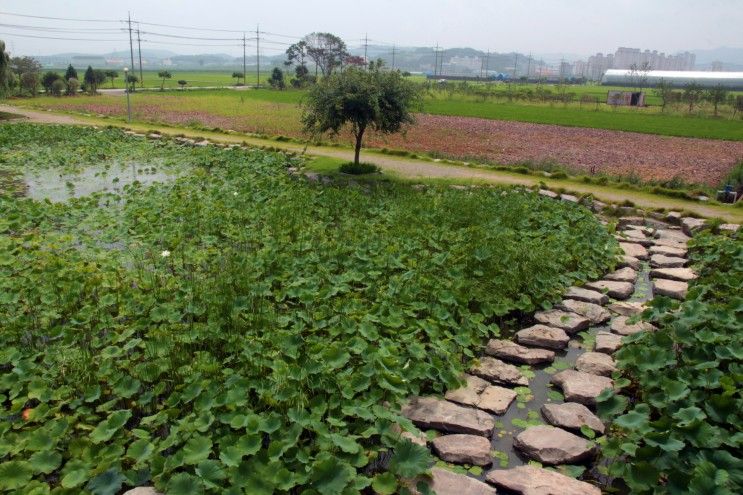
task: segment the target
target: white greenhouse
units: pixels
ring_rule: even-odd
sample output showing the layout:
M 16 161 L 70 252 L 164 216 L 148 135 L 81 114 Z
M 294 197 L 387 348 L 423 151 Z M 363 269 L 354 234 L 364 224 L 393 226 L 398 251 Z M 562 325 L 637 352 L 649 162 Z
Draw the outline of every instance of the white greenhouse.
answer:
M 743 72 L 716 72 L 694 71 L 665 71 L 653 70 L 645 72 L 628 70 L 609 69 L 605 73 L 601 81 L 603 85 L 627 87 L 653 87 L 662 81 L 668 82 L 671 86 L 681 88 L 690 83 L 694 83 L 704 88 L 711 88 L 719 86 L 734 90 L 743 90 Z

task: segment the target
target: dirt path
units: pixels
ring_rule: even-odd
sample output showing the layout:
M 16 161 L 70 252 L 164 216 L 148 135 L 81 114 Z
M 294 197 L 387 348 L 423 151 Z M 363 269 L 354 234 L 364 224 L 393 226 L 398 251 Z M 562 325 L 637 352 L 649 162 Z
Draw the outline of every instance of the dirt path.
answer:
M 617 189 L 574 181 L 558 180 L 494 170 L 446 164 L 391 156 L 373 152 L 365 152 L 364 159 L 377 165 L 385 171 L 402 178 L 413 180 L 436 179 L 479 182 L 495 184 L 532 186 L 542 182 L 552 188 L 564 188 L 576 193 L 592 193 L 598 200 L 617 203 L 628 200 L 643 208 L 665 208 L 671 210 L 688 210 L 704 217 L 719 217 L 729 222 L 743 223 L 743 209 L 711 205 L 667 197 L 636 191 Z M 30 110 L 16 106 L 0 104 L 0 111 L 23 115 L 31 122 L 51 124 L 114 125 L 144 131 L 159 127 L 155 125 L 141 124 L 134 123 L 129 124 L 113 121 Z M 241 135 L 229 135 L 179 128 L 163 127 L 158 129 L 165 134 L 180 134 L 188 136 L 204 136 L 216 142 L 245 142 L 258 146 L 268 146 L 301 153 L 306 149 L 303 145 L 249 137 Z M 353 160 L 353 151 L 345 149 L 311 146 L 305 150 L 309 155 L 348 160 Z

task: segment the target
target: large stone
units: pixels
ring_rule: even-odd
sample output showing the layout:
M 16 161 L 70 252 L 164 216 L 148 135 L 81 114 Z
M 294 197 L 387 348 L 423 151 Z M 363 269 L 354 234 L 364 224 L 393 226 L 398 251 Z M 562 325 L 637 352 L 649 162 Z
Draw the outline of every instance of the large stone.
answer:
M 545 464 L 553 465 L 577 463 L 594 457 L 598 449 L 592 442 L 560 428 L 547 425 L 531 426 L 517 435 L 513 442 L 514 447 L 530 458 Z
M 645 304 L 641 302 L 635 302 L 619 301 L 611 304 L 608 307 L 609 310 L 617 314 L 625 316 L 633 316 L 642 313 L 645 309 Z
M 651 270 L 650 275 L 653 278 L 662 278 L 686 282 L 696 279 L 697 275 L 689 268 L 656 268 Z
M 740 224 L 725 223 L 727 224 L 720 224 L 718 228 L 720 232 L 728 232 L 733 233 L 737 232 L 740 228 Z
M 622 337 L 608 332 L 601 331 L 596 334 L 594 349 L 594 351 L 612 354 L 622 346 Z
M 499 358 L 506 361 L 522 364 L 529 364 L 550 363 L 554 361 L 555 355 L 553 351 L 542 349 L 529 348 L 508 340 L 493 339 L 489 341 L 485 351 L 486 354 Z
M 462 433 L 486 436 L 490 435 L 494 427 L 494 421 L 491 415 L 479 410 L 463 407 L 439 398 L 431 397 L 414 397 L 402 408 L 402 413 L 416 425 L 426 429 L 435 429 L 453 433 Z
M 681 221 L 682 215 L 680 212 L 674 211 L 669 211 L 666 216 L 666 220 L 670 223 L 675 225 L 679 225 Z
M 552 382 L 560 386 L 566 401 L 572 401 L 581 403 L 587 405 L 595 405 L 596 399 L 601 393 L 605 389 L 613 387 L 613 381 L 609 378 L 578 371 L 568 369 L 557 373 L 552 378 Z
M 617 369 L 614 360 L 607 354 L 599 352 L 585 352 L 578 357 L 576 361 L 576 370 L 603 376 L 610 376 Z
M 686 259 L 679 257 L 668 256 L 660 254 L 653 254 L 650 259 L 650 263 L 651 267 L 656 268 L 678 268 L 686 266 L 687 261 Z
M 560 199 L 567 202 L 578 203 L 579 201 L 578 197 L 568 194 L 560 194 Z
M 635 243 L 624 242 L 620 242 L 619 245 L 626 255 L 634 257 L 641 260 L 645 260 L 648 259 L 648 253 L 647 249 L 643 246 L 639 244 Z
M 647 247 L 653 245 L 653 241 L 648 237 L 640 230 L 633 229 L 631 230 L 626 230 L 621 232 L 615 236 L 620 242 L 624 242 L 635 243 L 640 244 Z
M 637 272 L 634 268 L 626 267 L 615 271 L 605 276 L 605 279 L 613 281 L 617 281 L 633 283 L 637 280 Z
M 494 358 L 485 356 L 480 358 L 479 363 L 472 368 L 470 372 L 491 382 L 508 385 L 519 385 L 528 386 L 528 382 L 527 378 L 523 376 L 520 370 L 516 367 Z
M 559 194 L 549 190 L 544 189 L 540 189 L 538 193 L 543 196 L 553 199 L 557 199 L 559 196 Z
M 673 239 L 654 239 L 654 246 L 659 247 L 667 247 L 685 250 L 687 249 L 687 242 L 678 241 Z
M 599 292 L 579 287 L 570 287 L 565 295 L 566 298 L 568 298 L 600 305 L 603 305 L 609 302 L 608 296 Z
M 601 306 L 596 304 L 570 299 L 564 299 L 559 305 L 561 308 L 581 315 L 588 319 L 594 325 L 603 323 L 608 320 L 611 316 L 610 312 Z
M 482 466 L 486 466 L 492 464 L 492 459 L 490 455 L 490 441 L 486 438 L 481 436 L 462 434 L 449 435 L 439 436 L 432 441 L 432 446 L 435 453 L 444 461 L 460 464 L 466 464 Z
M 645 331 L 651 331 L 655 330 L 655 327 L 649 323 L 640 320 L 633 324 L 629 324 L 628 320 L 633 317 L 629 316 L 617 316 L 611 323 L 611 331 L 621 336 L 626 336 Z
M 661 295 L 680 300 L 684 300 L 688 291 L 688 283 L 678 281 L 663 279 L 653 279 L 653 290 L 656 295 Z
M 630 226 L 635 227 L 645 226 L 645 218 L 638 216 L 626 216 L 624 217 L 620 217 L 617 221 L 617 229 L 624 229 Z
M 691 238 L 677 228 L 658 229 L 655 234 L 656 239 L 661 240 L 669 241 L 684 244 L 688 242 Z
M 678 248 L 666 246 L 652 246 L 649 250 L 651 255 L 654 254 L 660 254 L 665 256 L 674 257 L 679 257 L 683 258 L 686 257 L 688 249 L 684 248 Z
M 516 399 L 517 394 L 514 390 L 507 388 L 494 385 L 488 385 L 480 395 L 477 407 L 497 415 L 501 415 L 505 414 L 511 404 Z
M 496 489 L 474 478 L 464 475 L 455 473 L 447 469 L 439 468 L 433 468 L 431 471 L 431 478 L 429 485 L 432 492 L 438 495 L 496 495 Z M 413 493 L 418 493 L 416 489 Z
M 445 399 L 465 405 L 477 406 L 479 399 L 479 394 L 489 385 L 488 382 L 476 376 L 467 374 L 464 376 L 465 382 L 465 386 L 449 391 L 445 394 Z
M 554 404 L 548 403 L 543 405 L 541 411 L 543 416 L 551 425 L 571 430 L 580 430 L 584 425 L 602 435 L 605 430 L 605 426 L 602 421 L 585 406 L 575 402 L 567 402 L 560 404 Z
M 152 487 L 142 486 L 144 487 L 137 487 L 129 490 L 123 493 L 123 495 L 164 495 L 157 491 Z
M 485 479 L 498 487 L 520 495 L 601 495 L 601 490 L 597 487 L 588 483 L 580 481 L 557 472 L 528 465 L 525 465 L 506 470 L 495 469 L 488 472 Z M 463 492 L 459 492 L 455 495 L 463 495 Z
M 578 314 L 555 309 L 546 311 L 540 311 L 534 314 L 534 318 L 540 323 L 565 330 L 568 334 L 573 334 L 590 327 L 590 320 Z
M 538 324 L 528 328 L 520 330 L 516 334 L 516 340 L 520 343 L 526 345 L 549 348 L 550 349 L 564 349 L 568 344 L 570 339 L 568 335 L 561 329 Z
M 706 224 L 706 220 L 690 217 L 686 217 L 681 219 L 681 227 L 683 232 L 688 236 L 692 236 L 699 231 L 704 228 Z
M 425 433 L 414 427 L 412 431 L 403 430 L 399 424 L 393 424 L 391 427 L 394 432 L 398 434 L 401 438 L 409 440 L 410 442 L 420 446 L 427 447 L 427 437 Z
M 622 255 L 619 260 L 619 267 L 628 267 L 634 270 L 639 270 L 641 266 L 641 263 L 639 259 L 632 256 Z
M 599 291 L 604 291 L 611 297 L 617 299 L 626 299 L 630 297 L 634 291 L 634 284 L 627 282 L 622 282 L 607 280 L 601 280 L 599 281 L 590 282 L 586 284 L 587 288 Z

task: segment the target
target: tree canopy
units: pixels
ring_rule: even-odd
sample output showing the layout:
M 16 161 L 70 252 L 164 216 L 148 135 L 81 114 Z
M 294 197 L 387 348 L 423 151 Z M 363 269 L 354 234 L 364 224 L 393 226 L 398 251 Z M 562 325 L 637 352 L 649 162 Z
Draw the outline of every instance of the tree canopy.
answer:
M 336 68 L 340 67 L 345 59 L 348 55 L 346 45 L 341 38 L 330 33 L 320 33 L 316 32 L 307 35 L 300 41 L 290 46 L 286 51 L 287 57 L 287 65 L 296 64 L 304 67 L 306 58 L 310 58 L 315 64 L 323 76 L 329 76 Z
M 380 64 L 372 64 L 368 70 L 351 67 L 340 73 L 333 74 L 311 88 L 305 100 L 302 121 L 306 132 L 316 136 L 326 133 L 338 134 L 344 127 L 349 127 L 355 138 L 355 154 L 354 163 L 359 164 L 359 157 L 365 131 L 370 128 L 381 133 L 397 133 L 406 125 L 414 122 L 412 111 L 418 104 L 420 96 L 416 86 L 402 77 L 399 71 L 383 71 Z

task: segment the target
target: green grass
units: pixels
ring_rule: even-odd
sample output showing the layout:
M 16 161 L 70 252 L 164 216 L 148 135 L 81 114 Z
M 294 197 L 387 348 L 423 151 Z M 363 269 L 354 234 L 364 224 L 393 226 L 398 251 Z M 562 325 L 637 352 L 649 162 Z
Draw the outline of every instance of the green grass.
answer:
M 604 129 L 674 136 L 714 139 L 743 140 L 743 121 L 705 117 L 673 115 L 662 114 L 652 109 L 621 109 L 613 110 L 604 106 L 597 110 L 590 104 L 581 108 L 577 105 L 512 103 L 502 101 L 492 102 L 468 101 L 464 99 L 452 99 L 428 98 L 424 104 L 424 111 L 433 114 L 474 117 L 490 119 Z
M 4 365 L 0 391 L 0 490 L 28 493 L 120 493 L 137 484 L 152 484 L 165 493 L 358 493 L 371 483 L 389 493 L 398 492 L 398 480 L 418 476 L 433 464 L 426 449 L 401 441 L 393 425 L 413 426 L 399 415 L 399 404 L 411 395 L 457 388 L 463 368 L 489 338 L 498 334 L 497 318 L 516 311 L 530 312 L 560 298 L 567 285 L 598 276 L 613 266 L 618 244 L 585 208 L 549 200 L 518 188 L 460 191 L 440 187 L 422 192 L 396 183 L 369 188 L 318 185 L 287 175 L 286 167 L 299 165 L 299 158 L 256 150 L 182 147 L 167 139 L 156 141 L 124 136 L 120 130 L 21 124 L 0 125 L 0 171 L 22 181 L 26 174 L 47 173 L 56 180 L 61 173 L 74 188 L 78 176 L 96 166 L 108 174 L 124 161 L 145 169 L 175 169 L 181 173 L 173 181 L 146 186 L 135 182 L 118 191 L 102 192 L 60 203 L 19 198 L 0 189 L 0 362 Z
M 13 119 L 22 118 L 22 116 L 17 114 L 6 112 L 0 112 L 0 121 L 5 120 L 9 120 Z

